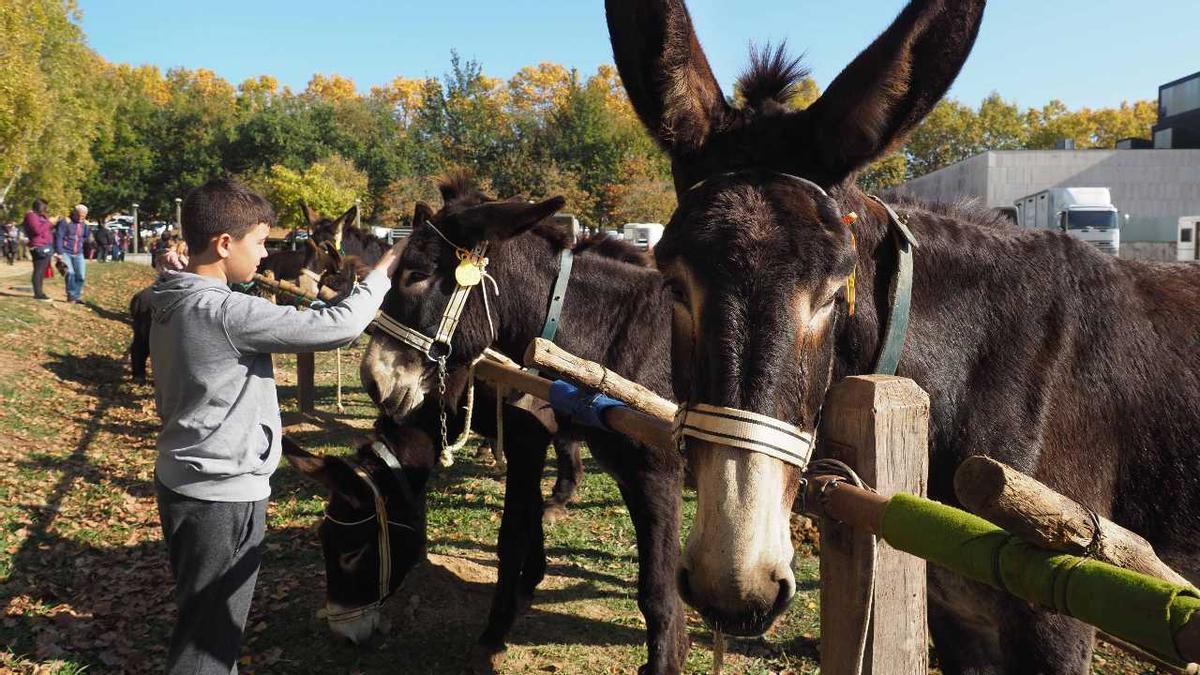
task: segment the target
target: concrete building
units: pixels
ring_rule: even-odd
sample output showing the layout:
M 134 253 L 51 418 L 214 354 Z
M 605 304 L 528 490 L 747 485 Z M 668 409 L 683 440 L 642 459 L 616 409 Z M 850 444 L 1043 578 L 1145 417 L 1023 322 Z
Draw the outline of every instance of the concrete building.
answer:
M 1188 76 L 1160 86 L 1159 91 L 1158 123 L 1153 127 L 1153 147 L 1157 149 L 1168 149 L 1200 148 L 1200 71 Z
M 895 189 L 899 193 L 936 201 L 950 201 L 973 196 L 991 207 L 1012 206 L 1017 199 L 1051 187 L 1109 187 L 1114 205 L 1129 219 L 1123 219 L 1120 257 L 1174 261 L 1179 217 L 1200 213 L 1200 149 L 1144 149 L 1140 150 L 1034 150 L 988 151 L 912 180 Z
M 1152 128 L 1153 139 L 1122 139 L 1115 150 L 1036 150 L 988 151 L 912 180 L 896 188 L 896 192 L 934 201 L 951 201 L 965 197 L 977 198 L 991 207 L 1013 206 L 1017 199 L 1054 187 L 1109 187 L 1113 203 L 1127 219 L 1123 219 L 1120 257 L 1175 261 L 1180 218 L 1200 213 L 1200 71 L 1158 87 L 1158 123 Z

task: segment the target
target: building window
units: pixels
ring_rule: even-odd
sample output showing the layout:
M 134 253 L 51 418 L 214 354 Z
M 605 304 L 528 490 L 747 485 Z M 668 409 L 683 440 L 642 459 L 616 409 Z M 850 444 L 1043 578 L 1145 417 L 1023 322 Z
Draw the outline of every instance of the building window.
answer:
M 1173 129 L 1167 128 L 1154 132 L 1154 149 L 1171 149 L 1173 140 Z
M 1180 239 L 1180 243 L 1191 243 L 1193 239 L 1193 229 L 1190 227 L 1186 227 L 1181 230 Z
M 1200 109 L 1200 77 L 1195 77 L 1189 80 L 1183 81 L 1160 90 L 1159 111 L 1160 120 L 1194 110 Z

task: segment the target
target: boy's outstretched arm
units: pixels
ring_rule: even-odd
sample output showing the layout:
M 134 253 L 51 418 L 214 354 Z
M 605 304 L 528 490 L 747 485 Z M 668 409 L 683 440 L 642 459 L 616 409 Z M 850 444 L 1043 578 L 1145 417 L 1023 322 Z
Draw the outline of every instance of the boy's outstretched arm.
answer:
M 357 284 L 352 292 L 337 305 L 317 310 L 300 311 L 295 307 L 276 305 L 261 298 L 238 293 L 230 294 L 225 303 L 223 318 L 224 329 L 231 345 L 240 353 L 297 353 L 330 350 L 347 345 L 360 335 L 373 320 L 390 286 L 390 278 L 397 266 L 406 241 L 402 239 L 389 249 L 363 281 Z

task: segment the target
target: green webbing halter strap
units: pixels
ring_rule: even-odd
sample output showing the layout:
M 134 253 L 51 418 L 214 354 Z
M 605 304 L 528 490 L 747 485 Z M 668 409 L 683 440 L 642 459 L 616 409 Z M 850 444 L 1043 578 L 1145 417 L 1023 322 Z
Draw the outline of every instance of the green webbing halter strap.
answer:
M 561 314 L 565 301 L 565 295 L 570 279 L 573 263 L 574 254 L 572 249 L 568 247 L 563 249 L 560 255 L 558 273 L 550 297 L 550 301 L 540 338 L 553 342 L 558 330 Z M 522 369 L 529 374 L 540 374 L 540 370 L 530 365 Z
M 541 335 L 543 339 L 553 341 L 558 329 L 560 316 L 564 305 L 565 295 L 573 266 L 573 252 L 569 247 L 563 249 L 560 255 L 559 270 L 552 292 L 549 306 Z
M 885 335 L 876 360 L 875 374 L 895 375 L 902 354 L 909 325 L 913 279 L 913 251 L 918 245 L 914 236 L 898 215 L 887 203 L 872 195 L 872 199 L 884 208 L 888 215 L 890 228 L 897 251 L 897 269 L 890 288 L 890 308 L 888 314 Z

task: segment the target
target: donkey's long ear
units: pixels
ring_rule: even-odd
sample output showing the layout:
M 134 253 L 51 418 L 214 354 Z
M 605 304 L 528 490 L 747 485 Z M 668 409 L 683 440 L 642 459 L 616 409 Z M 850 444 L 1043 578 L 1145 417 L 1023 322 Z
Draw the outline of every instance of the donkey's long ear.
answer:
M 361 479 L 356 476 L 352 468 L 339 457 L 322 456 L 310 453 L 285 436 L 281 439 L 283 455 L 297 470 L 307 477 L 326 486 L 330 491 L 345 498 L 353 507 L 357 508 L 369 503 L 364 493 Z
M 520 234 L 546 218 L 550 217 L 563 208 L 566 200 L 560 196 L 535 203 L 513 202 L 489 202 L 466 210 L 456 215 L 457 229 L 473 241 L 490 240 L 503 240 Z
M 322 249 L 326 256 L 328 256 L 332 262 L 332 265 L 335 270 L 340 268 L 342 264 L 342 257 L 332 242 L 325 241 L 322 245 Z
M 411 226 L 415 228 L 433 220 L 434 216 L 434 212 L 432 208 L 423 201 L 419 201 L 415 203 Z
M 308 223 L 310 228 L 315 227 L 320 221 L 320 217 L 312 208 L 308 206 L 306 202 L 302 201 L 301 200 L 300 205 L 302 213 Z
M 986 0 L 912 0 L 890 27 L 853 61 L 829 86 L 823 95 L 806 111 L 819 160 L 835 183 L 896 148 L 944 95 L 961 69 L 975 41 Z
M 336 229 L 340 230 L 345 224 L 353 224 L 356 219 L 358 206 L 354 205 L 341 215 L 334 221 Z
M 674 156 L 686 156 L 700 150 L 729 109 L 696 36 L 693 25 L 683 0 L 606 0 L 607 20 L 616 63 L 626 90 L 641 121 L 664 148 Z

